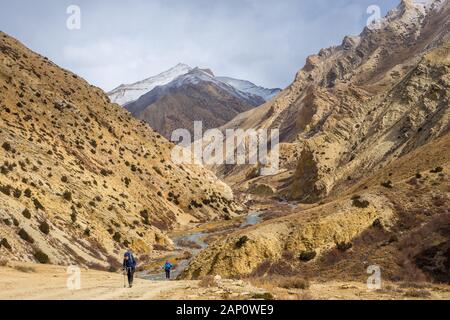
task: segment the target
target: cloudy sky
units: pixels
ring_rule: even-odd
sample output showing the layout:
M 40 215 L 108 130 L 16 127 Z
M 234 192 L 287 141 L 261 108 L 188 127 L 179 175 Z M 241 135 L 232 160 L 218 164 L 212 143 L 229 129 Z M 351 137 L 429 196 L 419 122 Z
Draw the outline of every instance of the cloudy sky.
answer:
M 108 91 L 122 83 L 132 83 L 163 71 L 181 62 L 194 66 L 209 67 L 217 74 L 249 80 L 268 87 L 285 87 L 293 80 L 295 73 L 304 65 L 305 57 L 325 47 L 340 43 L 344 35 L 360 33 L 370 15 L 366 9 L 371 5 L 379 5 L 383 14 L 398 4 L 399 0 L 164 0 L 42 0 L 38 1 L 20 0 L 2 0 L 0 15 L 0 30 L 17 38 L 32 49 L 48 57 L 58 64 L 82 76 L 92 83 Z M 71 5 L 77 5 L 81 10 L 81 30 L 69 30 L 66 25 L 68 17 L 67 8 Z

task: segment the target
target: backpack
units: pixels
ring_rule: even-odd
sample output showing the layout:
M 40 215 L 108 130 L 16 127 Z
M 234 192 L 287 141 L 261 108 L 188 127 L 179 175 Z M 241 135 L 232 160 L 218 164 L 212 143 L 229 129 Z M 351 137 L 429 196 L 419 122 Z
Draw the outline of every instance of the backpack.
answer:
M 128 264 L 134 267 L 136 266 L 136 261 L 132 253 L 131 252 L 127 252 L 126 251 L 125 256 L 128 256 Z
M 173 266 L 171 265 L 173 264 L 167 263 L 164 265 L 164 269 L 167 270 L 171 270 Z

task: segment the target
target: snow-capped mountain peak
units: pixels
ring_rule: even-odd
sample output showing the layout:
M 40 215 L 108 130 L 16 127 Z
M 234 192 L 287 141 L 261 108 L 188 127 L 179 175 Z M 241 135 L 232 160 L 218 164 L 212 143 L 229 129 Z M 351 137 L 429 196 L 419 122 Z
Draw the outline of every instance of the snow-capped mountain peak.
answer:
M 172 68 L 155 76 L 146 79 L 132 84 L 124 84 L 120 86 L 108 93 L 110 98 L 113 103 L 117 103 L 121 105 L 125 105 L 131 102 L 135 101 L 140 97 L 146 93 L 152 90 L 156 87 L 165 85 L 171 82 L 180 76 L 189 73 L 192 69 L 191 67 L 182 63 L 180 63 Z
M 240 91 L 250 94 L 262 97 L 265 101 L 269 101 L 275 96 L 283 90 L 279 89 L 280 88 L 270 89 L 255 85 L 255 84 L 249 81 L 245 80 L 236 79 L 228 77 L 217 77 L 218 80 L 227 84 L 231 86 Z

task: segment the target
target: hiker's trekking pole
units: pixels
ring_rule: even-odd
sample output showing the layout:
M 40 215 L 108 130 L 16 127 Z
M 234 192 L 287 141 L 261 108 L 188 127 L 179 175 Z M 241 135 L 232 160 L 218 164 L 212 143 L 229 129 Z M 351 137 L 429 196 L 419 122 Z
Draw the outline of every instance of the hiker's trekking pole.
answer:
M 123 271 L 124 281 L 124 289 L 126 286 L 126 270 L 124 267 Z

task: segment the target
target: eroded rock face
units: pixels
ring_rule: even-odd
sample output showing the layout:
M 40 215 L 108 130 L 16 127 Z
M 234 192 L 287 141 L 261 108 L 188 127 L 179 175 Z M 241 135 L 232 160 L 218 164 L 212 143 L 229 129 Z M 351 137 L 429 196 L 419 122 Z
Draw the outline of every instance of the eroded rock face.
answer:
M 45 260 L 44 252 L 52 263 L 89 265 L 94 263 L 106 266 L 117 265 L 118 253 L 130 246 L 137 254 L 150 252 L 155 244 L 171 248 L 172 243 L 164 232 L 180 224 L 232 216 L 236 207 L 231 189 L 202 167 L 174 165 L 171 160 L 172 145 L 147 125 L 136 120 L 120 106 L 111 104 L 104 93 L 73 74 L 58 67 L 47 59 L 32 52 L 4 33 L 0 33 L 0 232 L 0 250 L 2 258 L 28 261 Z M 204 206 L 203 201 L 213 204 Z
M 322 207 L 285 218 L 273 220 L 251 229 L 238 232 L 231 236 L 213 243 L 208 249 L 199 254 L 182 275 L 183 278 L 193 279 L 212 274 L 218 274 L 224 277 L 232 277 L 237 275 L 248 276 L 265 261 L 276 261 L 280 259 L 284 252 L 299 253 L 305 251 L 319 253 L 328 249 L 339 243 L 347 243 L 371 226 L 378 220 L 387 225 L 391 224 L 393 217 L 393 210 L 384 204 L 385 199 L 374 196 L 369 196 L 371 205 L 364 209 L 352 207 L 346 200 L 329 206 Z M 318 216 L 314 220 L 305 218 L 316 215 Z
M 433 5 L 426 7 L 405 1 L 399 7 L 388 14 L 378 30 L 366 28 L 358 37 L 346 37 L 341 45 L 322 50 L 318 54 L 308 57 L 305 67 L 299 71 L 294 82 L 272 102 L 241 115 L 229 123 L 228 127 L 259 128 L 279 128 L 282 143 L 295 145 L 302 151 L 297 158 L 283 164 L 282 169 L 290 168 L 295 162 L 297 169 L 291 180 L 291 185 L 278 191 L 286 194 L 292 199 L 309 202 L 314 202 L 344 188 L 350 181 L 354 182 L 401 156 L 445 134 L 449 128 L 449 56 L 450 4 L 445 1 L 435 1 Z M 234 170 L 225 178 L 232 182 L 240 170 Z M 293 155 L 281 153 L 282 158 L 289 158 Z

